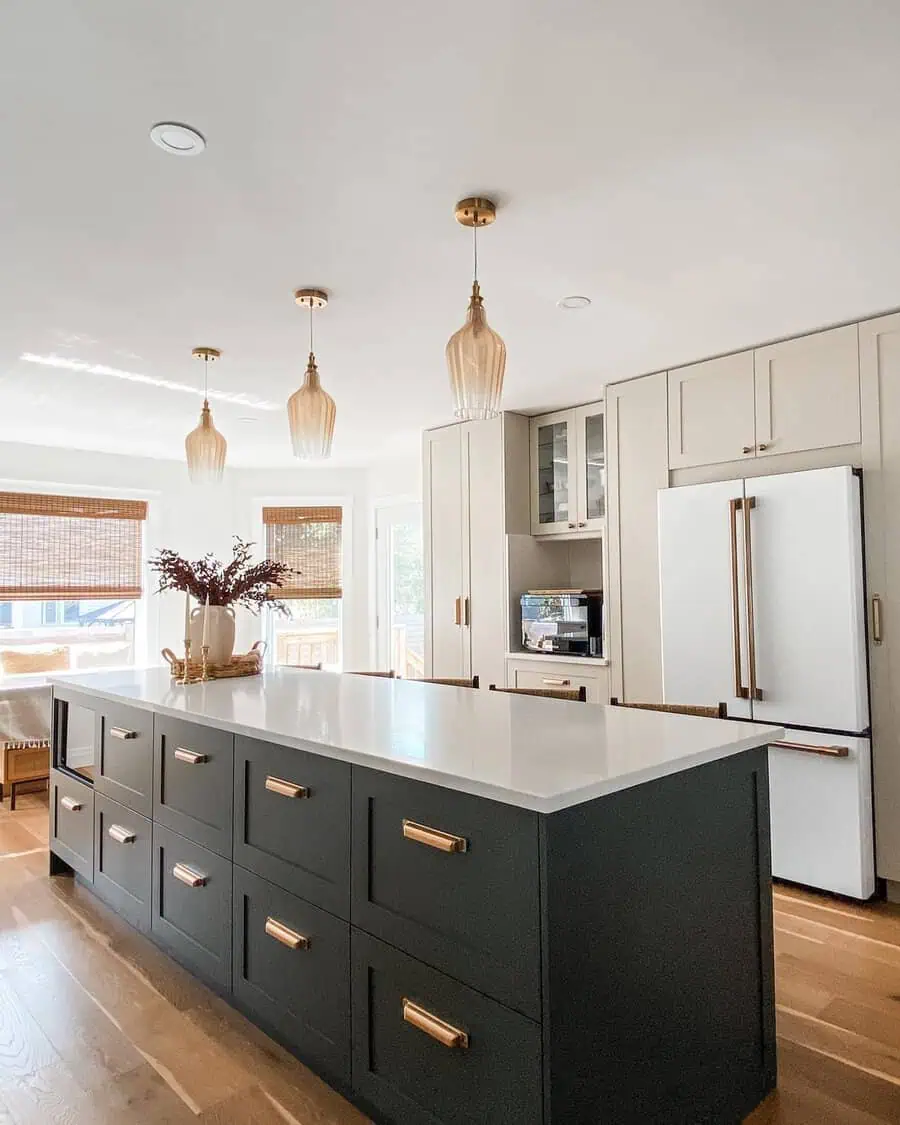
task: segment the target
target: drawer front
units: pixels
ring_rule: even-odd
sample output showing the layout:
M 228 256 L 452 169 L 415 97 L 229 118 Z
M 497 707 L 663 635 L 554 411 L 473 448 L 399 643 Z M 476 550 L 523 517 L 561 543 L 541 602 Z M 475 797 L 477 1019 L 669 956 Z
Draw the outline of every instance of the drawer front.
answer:
M 230 733 L 164 716 L 156 716 L 155 723 L 153 820 L 229 859 L 232 853 L 233 783 L 233 737 Z
M 50 849 L 88 881 L 93 881 L 93 833 L 94 793 L 91 787 L 56 769 L 51 771 L 50 804 Z
M 609 683 L 607 674 L 594 676 L 585 673 L 579 668 L 554 667 L 546 668 L 539 666 L 533 669 L 515 669 L 515 682 L 511 686 L 525 688 L 552 689 L 556 688 L 571 689 L 585 688 L 587 703 L 609 704 Z
M 154 937 L 170 951 L 176 960 L 218 986 L 227 989 L 231 988 L 232 866 L 229 861 L 158 824 L 153 824 L 153 839 L 151 930 Z
M 404 1125 L 538 1125 L 542 1120 L 541 1032 L 540 1025 L 355 929 L 352 933 L 353 1088 L 392 1122 Z
M 99 760 L 95 781 L 96 791 L 148 817 L 152 810 L 152 746 L 153 716 L 151 712 L 111 703 L 103 703 L 100 719 Z
M 439 787 L 353 767 L 352 922 L 360 927 L 537 1020 L 540 1016 L 538 831 L 537 814 Z M 440 850 L 445 841 L 433 830 L 465 841 L 465 851 Z
M 152 865 L 152 825 L 150 820 L 100 794 L 96 794 L 94 806 L 94 890 L 135 927 L 147 931 L 150 926 L 151 871 Z
M 297 1053 L 317 1069 L 346 1086 L 350 1079 L 350 941 L 348 924 L 236 865 L 234 869 L 234 936 L 233 991 L 237 999 L 280 1034 Z
M 350 847 L 350 768 L 347 764 L 302 751 L 242 737 L 235 738 L 234 800 L 234 862 L 341 917 L 349 919 Z

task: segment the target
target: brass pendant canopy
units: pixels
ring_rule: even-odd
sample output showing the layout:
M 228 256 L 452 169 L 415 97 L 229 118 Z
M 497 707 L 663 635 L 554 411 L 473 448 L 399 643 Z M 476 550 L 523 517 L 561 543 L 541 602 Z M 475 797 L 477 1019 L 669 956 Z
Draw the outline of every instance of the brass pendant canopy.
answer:
M 220 482 L 223 476 L 227 447 L 226 439 L 215 429 L 208 400 L 208 365 L 221 357 L 221 351 L 213 348 L 198 347 L 192 350 L 193 357 L 204 361 L 205 380 L 204 399 L 198 426 L 188 434 L 185 440 L 185 450 L 189 476 L 192 483 L 203 484 Z
M 460 420 L 482 420 L 499 415 L 506 360 L 506 346 L 501 337 L 488 325 L 477 276 L 477 240 L 475 246 L 475 275 L 465 325 L 447 342 L 446 355 L 454 401 L 454 416 Z M 473 196 L 456 204 L 455 216 L 462 225 L 472 228 L 476 240 L 478 228 L 494 223 L 497 209 L 491 200 Z
M 316 460 L 328 458 L 331 454 L 336 412 L 334 400 L 322 387 L 312 346 L 312 311 L 326 307 L 329 295 L 322 289 L 299 289 L 293 294 L 297 304 L 310 310 L 310 349 L 307 368 L 303 384 L 289 399 L 287 404 L 289 425 L 294 455 L 303 460 Z

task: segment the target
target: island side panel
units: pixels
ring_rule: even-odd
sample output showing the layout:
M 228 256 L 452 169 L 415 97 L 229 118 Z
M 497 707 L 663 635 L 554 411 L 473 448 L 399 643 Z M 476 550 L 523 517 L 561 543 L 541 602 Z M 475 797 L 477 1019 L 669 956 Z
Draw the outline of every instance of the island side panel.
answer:
M 541 872 L 543 905 L 542 966 L 544 989 L 545 1125 L 693 1125 L 739 1121 L 774 1087 L 776 1078 L 773 938 L 767 760 L 765 748 L 749 751 L 545 816 L 541 824 Z

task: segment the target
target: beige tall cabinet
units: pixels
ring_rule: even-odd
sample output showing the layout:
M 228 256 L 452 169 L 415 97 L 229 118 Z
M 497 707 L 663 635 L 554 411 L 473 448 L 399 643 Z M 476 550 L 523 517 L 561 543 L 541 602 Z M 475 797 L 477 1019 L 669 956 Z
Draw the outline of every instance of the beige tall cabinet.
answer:
M 529 521 L 527 460 L 528 419 L 511 413 L 486 421 L 456 424 L 424 432 L 423 475 L 426 608 L 425 664 L 427 676 L 456 677 L 478 675 L 483 686 L 506 683 L 505 657 L 508 638 L 507 529 L 526 530 Z M 507 474 L 507 462 L 514 464 L 519 471 Z
M 658 559 L 657 491 L 668 487 L 668 447 L 667 374 L 663 372 L 606 387 L 609 582 L 606 594 L 610 644 L 611 694 L 630 702 L 651 702 L 663 700 Z

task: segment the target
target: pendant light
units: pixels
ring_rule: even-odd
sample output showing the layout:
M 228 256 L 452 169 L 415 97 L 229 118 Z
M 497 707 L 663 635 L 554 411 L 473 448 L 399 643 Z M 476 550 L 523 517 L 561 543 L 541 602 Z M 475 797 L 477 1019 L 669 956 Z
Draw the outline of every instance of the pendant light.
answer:
M 221 481 L 224 468 L 227 445 L 225 438 L 217 431 L 213 423 L 208 400 L 208 372 L 209 364 L 219 359 L 222 353 L 216 348 L 198 347 L 192 350 L 193 358 L 204 361 L 204 398 L 199 425 L 185 438 L 185 447 L 187 463 L 190 480 L 194 483 L 203 484 Z
M 329 394 L 322 389 L 313 350 L 313 312 L 327 306 L 328 296 L 325 291 L 317 289 L 300 289 L 294 292 L 295 301 L 300 306 L 309 309 L 309 330 L 310 346 L 308 364 L 303 385 L 288 399 L 288 416 L 294 455 L 302 459 L 322 459 L 330 457 L 336 414 L 335 403 Z
M 506 362 L 506 347 L 501 337 L 488 326 L 477 276 L 477 230 L 494 222 L 496 215 L 495 204 L 488 199 L 475 197 L 462 200 L 455 207 L 455 217 L 459 223 L 473 230 L 474 252 L 474 281 L 465 325 L 451 337 L 447 345 L 446 354 L 454 400 L 454 415 L 459 420 L 479 420 L 498 416 Z

